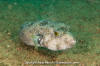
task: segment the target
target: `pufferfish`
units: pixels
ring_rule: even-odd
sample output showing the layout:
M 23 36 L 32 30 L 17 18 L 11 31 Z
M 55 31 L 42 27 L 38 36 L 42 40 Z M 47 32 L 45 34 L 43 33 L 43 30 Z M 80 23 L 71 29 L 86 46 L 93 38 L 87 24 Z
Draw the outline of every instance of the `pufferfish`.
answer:
M 57 24 L 57 22 L 45 21 L 39 21 L 35 22 L 30 22 L 23 25 L 21 30 L 20 33 L 20 37 L 21 41 L 27 45 L 38 47 L 44 47 L 50 50 L 54 51 L 61 50 L 65 50 L 69 48 L 71 48 L 76 44 L 76 40 L 75 39 L 70 33 L 68 30 L 69 30 L 68 26 L 66 24 L 58 22 Z

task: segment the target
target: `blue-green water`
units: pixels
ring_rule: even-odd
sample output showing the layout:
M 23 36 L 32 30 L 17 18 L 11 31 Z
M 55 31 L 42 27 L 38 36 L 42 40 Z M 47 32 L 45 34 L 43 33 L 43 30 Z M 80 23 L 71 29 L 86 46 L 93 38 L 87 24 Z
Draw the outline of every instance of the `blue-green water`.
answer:
M 82 14 L 82 15 L 87 17 L 90 16 L 92 17 L 94 10 L 99 9 L 100 5 L 99 7 L 99 3 L 100 1 L 98 0 L 74 0 L 76 1 L 70 0 L 6 0 L 4 1 L 5 0 L 1 1 L 0 2 L 5 4 L 3 8 L 7 8 L 8 6 L 11 10 L 15 10 L 21 8 L 24 12 L 28 12 L 30 15 L 33 11 L 34 12 L 36 13 L 35 17 L 36 15 L 37 20 L 42 19 L 57 18 L 69 16 L 74 15 L 75 17 L 73 18 L 80 18 L 81 15 L 78 14 Z M 10 8 L 11 6 L 12 8 L 12 9 Z M 1 10 L 3 10 L 2 8 Z M 63 19 L 62 20 L 63 22 Z

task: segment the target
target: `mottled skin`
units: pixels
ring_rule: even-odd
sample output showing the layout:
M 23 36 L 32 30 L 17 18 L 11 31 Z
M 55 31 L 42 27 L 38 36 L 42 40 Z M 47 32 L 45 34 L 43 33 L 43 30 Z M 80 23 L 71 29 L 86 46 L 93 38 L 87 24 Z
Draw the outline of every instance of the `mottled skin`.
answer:
M 31 25 L 22 29 L 20 33 L 20 38 L 22 41 L 23 42 L 27 45 L 33 46 L 44 47 L 45 47 L 51 50 L 55 51 L 60 50 L 64 50 L 70 48 L 74 45 L 75 45 L 76 42 L 72 35 L 71 36 L 68 32 L 67 34 L 67 31 L 63 31 L 65 32 L 55 30 L 54 28 L 46 25 L 45 26 L 43 22 L 43 26 L 41 25 L 39 24 L 41 23 L 37 23 L 32 25 Z M 51 25 L 52 27 L 52 24 Z M 62 29 L 62 26 L 61 27 Z
M 44 40 L 44 44 L 41 44 L 51 50 L 55 50 L 53 51 L 60 50 L 64 50 L 70 48 L 74 45 L 75 45 L 76 41 L 73 37 L 74 36 L 72 36 L 69 34 L 65 34 L 59 37 L 58 35 L 58 37 L 54 37 L 49 35 L 45 36 L 46 37 L 42 40 Z

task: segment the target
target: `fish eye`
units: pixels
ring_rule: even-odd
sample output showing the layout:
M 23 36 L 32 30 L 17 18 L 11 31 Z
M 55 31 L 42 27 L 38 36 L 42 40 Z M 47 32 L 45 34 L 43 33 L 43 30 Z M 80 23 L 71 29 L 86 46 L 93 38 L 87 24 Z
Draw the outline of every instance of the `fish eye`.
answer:
M 59 36 L 59 33 L 55 31 L 54 34 L 55 36 Z

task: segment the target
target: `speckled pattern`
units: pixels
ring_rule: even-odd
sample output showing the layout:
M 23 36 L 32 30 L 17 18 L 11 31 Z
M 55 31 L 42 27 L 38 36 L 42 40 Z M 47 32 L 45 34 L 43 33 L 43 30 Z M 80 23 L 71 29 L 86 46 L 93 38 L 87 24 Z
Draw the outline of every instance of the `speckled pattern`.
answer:
M 49 21 L 45 21 L 47 20 L 43 21 L 38 21 L 34 23 L 35 22 L 31 23 L 27 24 L 27 23 L 23 25 L 25 25 L 24 28 L 21 29 L 20 36 L 21 41 L 23 42 L 27 45 L 33 46 L 37 47 L 35 46 L 40 47 L 45 47 L 51 50 L 55 51 L 60 50 L 64 50 L 72 47 L 76 42 L 76 41 L 73 37 L 73 35 L 72 37 L 69 33 L 68 35 L 68 30 L 69 30 L 67 25 L 64 25 L 64 23 L 60 23 Z

